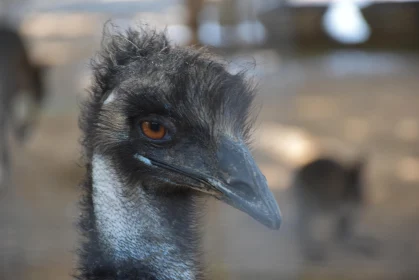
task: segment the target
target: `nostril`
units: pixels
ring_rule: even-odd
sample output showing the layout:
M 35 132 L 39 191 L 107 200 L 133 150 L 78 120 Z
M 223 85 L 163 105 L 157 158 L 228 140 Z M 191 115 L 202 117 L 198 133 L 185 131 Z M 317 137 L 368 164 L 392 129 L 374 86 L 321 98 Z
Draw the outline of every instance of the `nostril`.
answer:
M 228 184 L 234 191 L 236 194 L 244 198 L 249 201 L 253 201 L 257 199 L 257 195 L 255 191 L 255 186 L 250 185 L 248 182 L 244 181 L 240 178 L 230 178 Z

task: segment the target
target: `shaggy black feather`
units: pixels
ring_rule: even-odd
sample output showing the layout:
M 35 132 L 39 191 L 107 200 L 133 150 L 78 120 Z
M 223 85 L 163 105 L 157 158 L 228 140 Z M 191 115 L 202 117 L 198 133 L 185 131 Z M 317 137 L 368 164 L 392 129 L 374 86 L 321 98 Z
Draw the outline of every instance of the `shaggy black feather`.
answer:
M 175 160 L 179 163 L 189 162 L 188 156 L 205 153 L 217 144 L 220 132 L 226 132 L 245 141 L 248 139 L 253 119 L 250 115 L 254 93 L 253 88 L 244 80 L 244 72 L 234 75 L 227 72 L 225 63 L 204 51 L 206 50 L 172 46 L 164 34 L 145 28 L 123 32 L 113 30 L 105 32 L 101 50 L 92 64 L 94 78 L 89 98 L 83 105 L 79 123 L 83 134 L 81 142 L 83 146 L 87 172 L 86 178 L 83 184 L 82 212 L 80 226 L 85 241 L 79 251 L 80 261 L 76 278 L 85 280 L 124 279 L 158 279 L 159 272 L 139 261 L 131 260 L 116 262 L 100 242 L 92 196 L 92 159 L 94 152 L 106 155 L 110 158 L 127 188 L 124 192 L 127 199 L 133 199 L 131 193 L 136 191 L 131 186 L 141 183 L 146 194 L 153 198 L 150 202 L 160 206 L 160 212 L 169 221 L 177 221 L 171 224 L 171 232 L 185 260 L 191 259 L 195 263 L 194 273 L 197 280 L 203 275 L 200 259 L 198 223 L 196 200 L 199 195 L 196 191 L 183 188 L 178 184 L 173 186 L 157 179 L 166 175 L 163 171 L 152 171 L 146 166 L 140 166 L 133 156 L 140 148 L 152 154 L 157 158 L 166 156 L 162 151 L 142 141 L 135 128 L 139 117 L 154 115 L 163 116 L 173 121 L 176 128 L 174 143 L 164 147 L 169 155 L 176 154 Z M 111 106 L 104 106 L 104 101 L 112 94 L 116 96 Z

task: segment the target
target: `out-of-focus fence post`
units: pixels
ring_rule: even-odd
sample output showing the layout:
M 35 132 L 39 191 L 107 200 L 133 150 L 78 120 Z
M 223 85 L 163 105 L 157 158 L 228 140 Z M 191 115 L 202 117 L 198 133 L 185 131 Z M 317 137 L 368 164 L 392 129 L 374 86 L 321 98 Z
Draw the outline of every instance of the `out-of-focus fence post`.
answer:
M 198 34 L 199 28 L 199 15 L 201 11 L 204 4 L 204 0 L 187 0 L 188 20 L 188 24 L 191 29 L 192 36 L 190 44 L 197 45 L 199 44 Z

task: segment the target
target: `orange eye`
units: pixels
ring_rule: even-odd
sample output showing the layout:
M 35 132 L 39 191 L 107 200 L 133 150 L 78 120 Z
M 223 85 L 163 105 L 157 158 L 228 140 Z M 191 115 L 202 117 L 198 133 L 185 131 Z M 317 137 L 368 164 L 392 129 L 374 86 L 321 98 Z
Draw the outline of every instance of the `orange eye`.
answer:
M 159 140 L 163 138 L 166 134 L 166 128 L 157 122 L 144 121 L 142 122 L 141 123 L 141 128 L 143 133 L 149 138 L 155 140 Z

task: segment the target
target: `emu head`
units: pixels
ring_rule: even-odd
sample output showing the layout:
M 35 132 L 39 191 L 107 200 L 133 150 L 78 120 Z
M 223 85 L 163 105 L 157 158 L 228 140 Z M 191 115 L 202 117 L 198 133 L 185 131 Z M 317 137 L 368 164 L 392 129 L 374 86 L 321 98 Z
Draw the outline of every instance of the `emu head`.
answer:
M 86 134 L 85 144 L 88 156 L 98 153 L 110 159 L 114 168 L 127 185 L 139 184 L 149 193 L 178 194 L 187 191 L 209 194 L 248 214 L 270 228 L 278 229 L 281 219 L 279 209 L 263 175 L 259 169 L 246 145 L 251 127 L 251 110 L 254 91 L 246 82 L 242 74 L 233 75 L 227 72 L 224 65 L 202 51 L 170 46 L 164 34 L 148 31 L 137 32 L 129 29 L 125 34 L 117 34 L 110 37 L 94 66 L 95 82 L 93 89 L 93 99 L 87 112 L 84 130 Z

